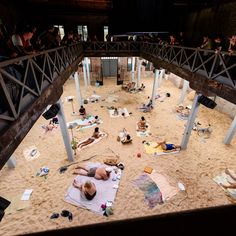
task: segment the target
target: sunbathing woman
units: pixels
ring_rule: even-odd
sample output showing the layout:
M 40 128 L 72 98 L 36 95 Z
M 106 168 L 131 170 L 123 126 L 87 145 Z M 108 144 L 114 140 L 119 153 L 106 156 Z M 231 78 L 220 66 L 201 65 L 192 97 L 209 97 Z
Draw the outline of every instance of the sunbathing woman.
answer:
M 137 131 L 140 131 L 145 132 L 148 126 L 147 126 L 145 118 L 142 116 L 140 120 L 137 124 L 138 127 Z
M 236 188 L 236 182 L 233 182 L 233 183 L 228 181 L 229 183 L 229 185 L 226 185 L 221 183 L 221 186 L 225 188 L 229 188 L 234 189 Z M 236 174 L 232 172 L 227 168 L 226 167 L 225 173 L 231 177 L 234 181 L 236 181 Z
M 170 144 L 165 142 L 167 141 L 162 141 L 164 142 L 159 142 L 155 148 L 159 147 L 160 145 L 161 147 L 162 148 L 164 152 L 171 152 L 176 151 L 181 149 L 181 146 L 180 145 Z
M 93 143 L 96 139 L 100 138 L 103 134 L 102 135 L 99 131 L 99 129 L 100 128 L 96 127 L 92 136 L 93 137 L 91 137 L 86 140 L 82 142 L 78 145 L 78 148 L 81 148 L 88 145 L 89 144 Z
M 80 184 L 75 180 L 74 179 L 73 185 L 74 187 L 79 189 L 81 192 L 81 194 L 83 194 L 87 200 L 91 200 L 95 197 L 96 193 L 97 193 L 95 184 L 94 183 L 90 181 L 86 181 L 84 184 Z

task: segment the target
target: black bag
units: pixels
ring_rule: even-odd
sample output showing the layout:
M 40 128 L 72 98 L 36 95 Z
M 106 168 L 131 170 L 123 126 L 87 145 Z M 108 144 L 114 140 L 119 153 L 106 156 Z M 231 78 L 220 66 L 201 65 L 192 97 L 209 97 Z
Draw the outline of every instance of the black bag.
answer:
M 207 107 L 211 109 L 214 109 L 216 106 L 217 105 L 214 101 L 203 95 L 200 97 L 199 96 L 198 102 Z
M 0 196 L 0 209 L 3 210 L 4 210 L 9 206 L 11 202 L 4 198 Z
M 51 119 L 56 116 L 60 109 L 60 108 L 59 104 L 53 104 L 42 116 L 47 120 Z

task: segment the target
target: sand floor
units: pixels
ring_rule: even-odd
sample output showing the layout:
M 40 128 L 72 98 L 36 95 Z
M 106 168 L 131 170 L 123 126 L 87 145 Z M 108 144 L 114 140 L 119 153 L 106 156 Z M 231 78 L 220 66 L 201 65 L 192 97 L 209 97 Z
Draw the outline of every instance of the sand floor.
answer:
M 97 215 L 87 210 L 73 206 L 62 200 L 74 177 L 73 172 L 74 166 L 70 167 L 65 173 L 59 174 L 58 168 L 68 163 L 62 136 L 59 128 L 45 135 L 41 125 L 48 123 L 43 117 L 39 118 L 26 137 L 14 153 L 17 161 L 17 166 L 14 170 L 4 167 L 0 172 L 0 196 L 10 199 L 23 193 L 25 189 L 34 189 L 27 208 L 5 215 L 0 224 L 0 235 L 14 235 L 46 230 L 76 226 L 144 216 L 153 215 L 192 209 L 231 204 L 229 199 L 224 192 L 212 179 L 227 167 L 236 170 L 236 137 L 232 140 L 231 145 L 224 145 L 223 140 L 233 120 L 226 115 L 202 106 L 200 107 L 197 119 L 204 127 L 210 123 L 214 131 L 209 139 L 200 138 L 193 130 L 187 149 L 177 154 L 154 156 L 146 154 L 142 141 L 156 141 L 165 139 L 177 144 L 181 143 L 185 121 L 179 120 L 173 110 L 177 104 L 181 90 L 177 88 L 168 80 L 163 80 L 161 87 L 162 91 L 172 94 L 162 102 L 157 101 L 155 108 L 151 113 L 141 113 L 137 108 L 143 103 L 148 101 L 147 97 L 151 95 L 153 82 L 153 78 L 146 78 L 142 79 L 146 87 L 144 93 L 130 94 L 121 90 L 121 86 L 116 86 L 116 79 L 108 78 L 104 80 L 104 86 L 99 87 L 91 86 L 85 90 L 82 80 L 81 85 L 82 96 L 86 98 L 95 93 L 105 99 L 111 96 L 118 97 L 118 103 L 113 103 L 111 97 L 107 100 L 85 105 L 87 112 L 94 115 L 98 115 L 103 121 L 99 126 L 101 130 L 109 133 L 108 137 L 98 143 L 79 152 L 75 159 L 85 164 L 84 160 L 98 153 L 98 155 L 89 161 L 102 162 L 104 153 L 112 154 L 109 148 L 119 155 L 121 160 L 125 165 L 114 205 L 114 215 L 107 217 Z M 146 166 L 150 166 L 158 172 L 163 174 L 175 187 L 179 181 L 184 184 L 186 191 L 180 192 L 162 205 L 157 205 L 151 210 L 144 201 L 143 193 L 131 182 L 141 174 Z M 65 101 L 65 97 L 75 95 L 75 80 L 69 79 L 65 84 L 62 98 L 67 122 L 80 118 L 71 115 L 72 109 L 71 104 Z M 136 123 L 143 114 L 151 126 L 151 136 L 144 138 L 136 136 Z M 110 118 L 106 106 L 113 106 L 126 107 L 132 114 L 126 118 Z M 123 145 L 116 140 L 118 132 L 125 127 L 129 131 L 133 139 L 132 145 Z M 24 149 L 34 145 L 39 149 L 40 155 L 36 160 L 26 161 L 23 153 Z M 58 219 L 50 220 L 52 212 L 60 212 L 64 209 L 71 211 L 74 216 L 73 221 L 69 222 L 67 218 L 59 217 Z M 90 136 L 94 128 L 89 128 L 82 131 L 74 131 L 74 135 L 80 140 Z M 47 178 L 36 176 L 37 171 L 44 166 L 50 167 L 50 171 Z M 188 105 L 193 102 L 186 98 L 184 103 Z M 138 152 L 142 153 L 140 158 L 136 157 Z M 74 107 L 78 110 L 78 105 L 75 101 Z

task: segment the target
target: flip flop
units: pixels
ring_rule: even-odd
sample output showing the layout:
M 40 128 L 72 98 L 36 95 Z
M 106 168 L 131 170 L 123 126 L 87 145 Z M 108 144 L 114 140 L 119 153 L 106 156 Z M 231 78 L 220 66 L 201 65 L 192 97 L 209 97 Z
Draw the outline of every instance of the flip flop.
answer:
M 70 214 L 71 213 L 67 210 L 62 210 L 61 215 L 63 217 L 68 217 Z
M 59 217 L 59 213 L 53 213 L 50 217 L 50 219 L 55 219 Z
M 71 221 L 73 220 L 73 215 L 70 211 L 69 213 L 69 214 L 68 218 L 70 222 Z

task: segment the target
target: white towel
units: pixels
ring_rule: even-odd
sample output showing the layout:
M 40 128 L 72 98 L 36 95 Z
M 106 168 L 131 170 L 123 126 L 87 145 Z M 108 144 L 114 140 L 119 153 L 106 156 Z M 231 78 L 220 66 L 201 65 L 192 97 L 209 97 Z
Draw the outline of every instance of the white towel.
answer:
M 92 200 L 88 200 L 83 196 L 81 194 L 80 190 L 72 185 L 69 187 L 64 199 L 67 202 L 73 205 L 81 207 L 89 210 L 98 214 L 103 215 L 104 211 L 101 207 L 102 204 L 107 204 L 105 203 L 110 202 L 114 203 L 116 194 L 118 189 L 116 188 L 119 184 L 120 179 L 119 181 L 118 177 L 115 182 L 112 179 L 116 178 L 116 175 L 113 168 L 113 170 L 109 179 L 104 181 L 105 180 L 98 180 L 94 178 L 79 175 L 75 178 L 78 183 L 83 183 L 87 181 L 88 180 L 92 181 L 96 186 L 97 192 L 95 196 Z

